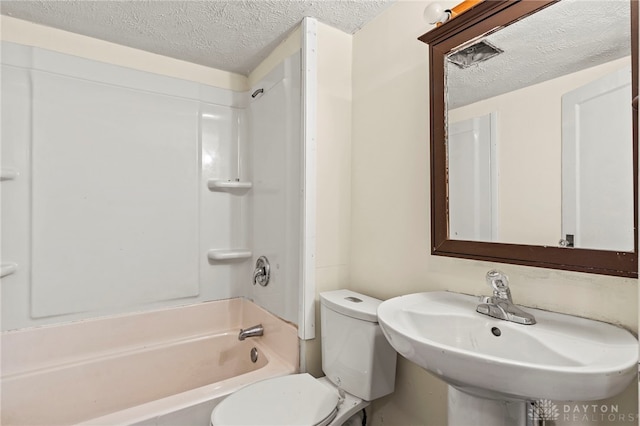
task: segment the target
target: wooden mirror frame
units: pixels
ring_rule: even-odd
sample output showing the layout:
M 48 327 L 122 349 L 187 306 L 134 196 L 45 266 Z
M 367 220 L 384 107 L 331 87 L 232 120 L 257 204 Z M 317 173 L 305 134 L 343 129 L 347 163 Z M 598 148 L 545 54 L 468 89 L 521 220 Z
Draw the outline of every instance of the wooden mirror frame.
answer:
M 638 0 L 631 0 L 631 39 L 633 125 L 634 252 L 625 252 L 501 243 L 455 240 L 449 239 L 446 133 L 445 122 L 445 56 L 456 47 L 496 28 L 508 25 L 560 0 L 493 0 L 480 3 L 459 16 L 424 34 L 418 39 L 429 45 L 430 98 L 431 210 L 431 254 L 436 255 L 565 270 L 625 277 L 638 277 L 638 196 L 638 118 L 637 107 L 638 85 Z

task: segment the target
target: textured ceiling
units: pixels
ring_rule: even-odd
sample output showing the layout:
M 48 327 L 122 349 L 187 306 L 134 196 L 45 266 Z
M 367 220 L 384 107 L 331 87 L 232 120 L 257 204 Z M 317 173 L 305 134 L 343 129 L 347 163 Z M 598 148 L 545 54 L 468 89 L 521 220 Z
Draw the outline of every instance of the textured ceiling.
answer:
M 245 75 L 252 71 L 306 16 L 315 17 L 320 21 L 351 35 L 389 6 L 393 0 L 210 0 L 175 1 L 155 0 L 104 1 L 71 0 L 24 1 L 0 1 L 0 10 L 2 14 L 179 59 Z
M 453 108 L 498 95 L 630 55 L 630 10 L 629 1 L 617 0 L 563 0 L 537 13 L 489 35 L 483 39 L 505 52 L 463 70 L 450 63 L 447 68 L 448 86 L 448 106 Z

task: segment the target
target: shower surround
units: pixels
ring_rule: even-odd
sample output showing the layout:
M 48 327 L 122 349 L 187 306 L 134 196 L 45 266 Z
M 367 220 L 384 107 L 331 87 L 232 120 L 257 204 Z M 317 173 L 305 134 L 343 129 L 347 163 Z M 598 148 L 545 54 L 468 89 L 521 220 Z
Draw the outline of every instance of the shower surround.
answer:
M 300 51 L 284 59 L 249 91 L 238 92 L 20 44 L 2 42 L 2 230 L 2 327 L 8 330 L 236 297 L 248 297 L 287 321 L 298 323 L 301 228 L 302 156 Z M 269 287 L 253 286 L 251 278 L 256 258 L 266 255 L 274 266 Z M 249 95 L 260 88 L 260 96 Z

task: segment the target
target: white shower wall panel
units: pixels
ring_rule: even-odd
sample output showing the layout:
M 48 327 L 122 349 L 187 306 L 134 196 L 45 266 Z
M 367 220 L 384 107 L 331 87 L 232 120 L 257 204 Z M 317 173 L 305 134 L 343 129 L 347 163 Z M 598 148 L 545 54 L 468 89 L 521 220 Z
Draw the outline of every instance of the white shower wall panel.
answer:
M 283 61 L 251 90 L 263 89 L 264 93 L 252 100 L 249 107 L 250 117 L 250 133 L 253 177 L 254 181 L 253 198 L 253 233 L 254 257 L 265 255 L 271 263 L 271 279 L 268 287 L 254 286 L 250 296 L 260 305 L 289 321 L 298 323 L 298 307 L 301 282 L 301 248 L 303 184 L 302 172 L 301 85 L 301 72 L 300 53 L 296 53 Z
M 100 309 L 111 306 L 197 296 L 199 290 L 198 269 L 198 102 L 190 100 L 48 73 L 33 71 L 32 76 L 33 91 L 32 138 L 32 315 L 38 317 Z
M 8 329 L 154 307 L 233 297 L 247 292 L 239 280 L 250 273 L 249 262 L 211 265 L 206 258 L 207 249 L 249 245 L 247 199 L 230 194 L 211 193 L 206 186 L 207 179 L 235 179 L 243 166 L 240 139 L 243 133 L 242 94 L 177 79 L 5 42 L 2 51 L 2 168 L 18 170 L 17 179 L 2 182 L 2 262 L 12 261 L 18 264 L 17 272 L 2 279 L 3 329 Z

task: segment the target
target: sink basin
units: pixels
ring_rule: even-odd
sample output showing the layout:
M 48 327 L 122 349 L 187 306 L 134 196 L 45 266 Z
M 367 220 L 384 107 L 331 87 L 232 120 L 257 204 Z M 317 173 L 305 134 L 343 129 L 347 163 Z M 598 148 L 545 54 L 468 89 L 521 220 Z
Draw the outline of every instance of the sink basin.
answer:
M 378 309 L 379 322 L 386 337 L 398 353 L 447 382 L 458 390 L 471 395 L 494 399 L 584 401 L 608 398 L 622 392 L 636 376 L 638 357 L 638 342 L 632 334 L 621 328 L 602 322 L 534 309 L 524 308 L 538 320 L 536 325 L 523 325 L 489 317 L 476 312 L 479 297 L 447 292 L 426 292 L 397 297 L 383 302 Z

